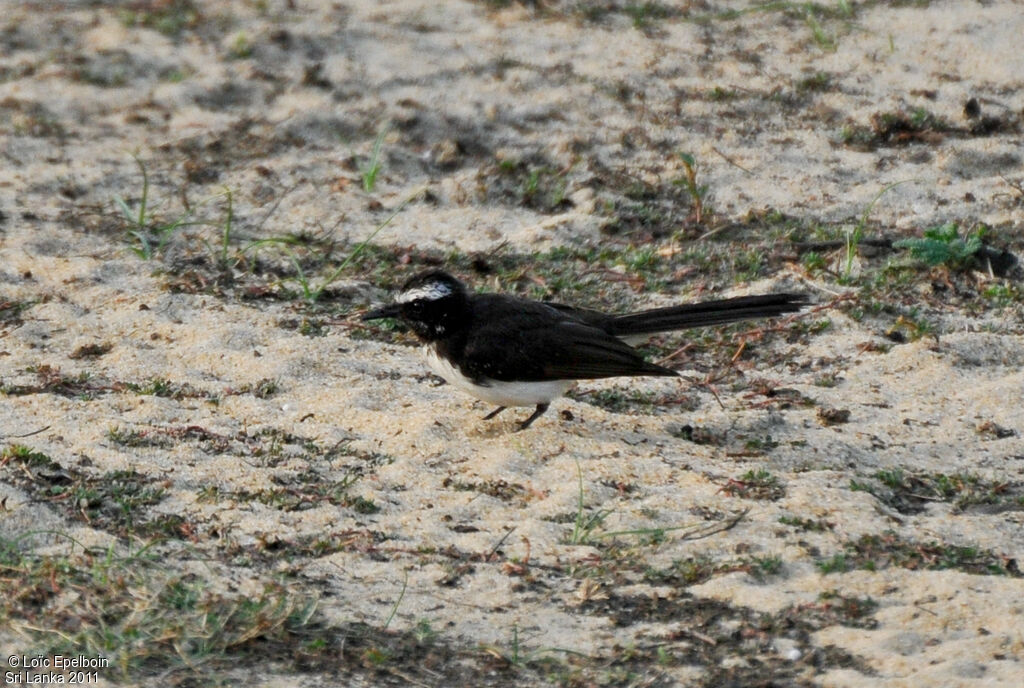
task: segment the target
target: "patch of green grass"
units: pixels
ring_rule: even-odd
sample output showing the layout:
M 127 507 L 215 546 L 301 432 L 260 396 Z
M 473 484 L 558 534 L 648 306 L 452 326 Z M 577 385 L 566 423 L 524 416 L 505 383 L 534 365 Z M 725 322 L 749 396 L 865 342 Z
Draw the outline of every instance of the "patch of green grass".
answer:
M 870 126 L 859 124 L 849 124 L 844 126 L 840 137 L 843 143 L 849 146 L 865 150 L 871 150 L 885 146 L 902 146 L 920 142 L 927 143 L 934 140 L 938 136 L 953 129 L 949 122 L 923 108 L 917 108 L 909 112 L 905 111 L 877 112 L 870 117 Z
M 389 125 L 385 124 L 380 129 L 372 147 L 370 156 L 360 168 L 360 174 L 364 191 L 371 194 L 375 189 L 377 178 L 383 166 L 382 154 L 383 150 L 383 142 L 389 130 Z
M 801 261 L 806 271 L 813 275 L 823 272 L 827 269 L 828 265 L 826 258 L 819 253 L 814 251 L 806 251 L 801 257 Z
M 559 170 L 544 160 L 526 161 L 507 158 L 501 160 L 497 166 L 497 175 L 492 184 L 487 185 L 488 195 L 513 197 L 519 205 L 543 212 L 553 212 L 565 205 L 568 185 L 567 170 Z M 481 177 L 481 184 L 485 183 Z
M 777 477 L 764 469 L 757 469 L 748 471 L 736 479 L 731 479 L 719 490 L 731 496 L 735 496 L 747 499 L 768 500 L 774 501 L 782 498 L 785 494 L 785 489 Z
M 657 399 L 655 393 L 636 389 L 627 390 L 612 388 L 610 389 L 575 391 L 569 393 L 570 398 L 596 406 L 612 413 L 639 412 L 651 413 L 657 404 Z
M 922 238 L 905 239 L 894 242 L 893 247 L 909 249 L 911 256 L 930 266 L 944 266 L 954 269 L 964 269 L 973 263 L 975 254 L 980 250 L 983 244 L 982 237 L 985 230 L 985 226 L 980 226 L 972 232 L 964 236 L 960 236 L 959 227 L 955 222 L 933 227 L 924 231 Z
M 317 600 L 291 591 L 283 584 L 267 584 L 263 591 L 249 596 L 219 594 L 199 578 L 168 570 L 162 556 L 148 546 L 122 554 L 113 549 L 58 556 L 46 556 L 21 552 L 11 541 L 0 541 L 0 551 L 8 552 L 4 575 L 6 594 L 0 598 L 0 618 L 15 619 L 32 654 L 102 656 L 110 662 L 109 677 L 123 680 L 159 672 L 174 685 L 184 675 L 211 678 L 246 657 L 255 658 L 283 646 L 296 647 L 325 631 L 313 621 Z M 60 614 L 51 613 L 50 605 L 59 605 Z
M 813 380 L 813 384 L 818 387 L 829 388 L 835 387 L 838 383 L 839 379 L 836 373 L 829 372 L 817 375 Z
M 132 470 L 109 472 L 99 476 L 90 475 L 70 467 L 63 466 L 44 454 L 22 445 L 10 445 L 0 453 L 0 470 L 4 470 L 6 480 L 32 494 L 34 499 L 54 505 L 62 509 L 73 519 L 85 521 L 94 527 L 106 529 L 118 534 L 131 534 L 136 532 L 137 526 L 147 520 L 142 508 L 160 503 L 165 497 L 165 490 L 155 484 L 155 479 Z M 9 466 L 18 467 L 14 472 Z
M 235 37 L 228 50 L 228 57 L 235 60 L 246 59 L 252 56 L 253 48 L 252 42 L 244 32 L 239 32 Z
M 992 302 L 995 307 L 1005 307 L 1018 304 L 1024 302 L 1024 292 L 1018 284 L 1011 282 L 1004 283 L 996 283 L 985 286 L 982 291 L 982 297 Z
M 795 87 L 798 93 L 819 92 L 823 92 L 829 90 L 832 86 L 832 80 L 833 76 L 827 72 L 819 71 L 797 80 Z
M 905 180 L 887 185 L 880 190 L 866 206 L 857 225 L 852 228 L 847 229 L 845 238 L 846 242 L 845 258 L 841 275 L 839 280 L 841 284 L 850 284 L 853 274 L 853 269 L 858 250 L 866 229 L 870 215 L 873 209 L 883 196 L 891 190 L 909 181 Z
M 758 455 L 765 454 L 771 451 L 779 445 L 778 441 L 774 440 L 769 434 L 765 436 L 749 438 L 744 441 L 744 450 L 749 453 Z
M 781 557 L 774 555 L 751 558 L 749 572 L 755 579 L 762 580 L 767 577 L 780 574 L 783 570 L 784 566 Z
M 242 253 L 254 252 L 269 247 L 274 247 L 283 251 L 294 267 L 294 274 L 289 278 L 300 286 L 302 299 L 312 305 L 320 299 L 328 288 L 367 248 L 372 240 L 411 202 L 422 194 L 422 189 L 418 189 L 400 201 L 393 211 L 372 230 L 359 244 L 355 245 L 338 267 L 320 280 L 319 287 L 313 284 L 314 276 L 307 274 L 297 253 L 292 247 L 302 243 L 295 237 L 279 237 L 251 242 Z M 323 333 L 318 329 L 309 330 L 306 334 L 317 335 Z
M 845 543 L 843 552 L 818 561 L 818 568 L 823 574 L 848 571 L 854 569 L 879 570 L 892 566 L 917 570 L 945 570 L 950 569 L 980 575 L 1001 575 L 1024 578 L 1013 559 L 975 547 L 959 546 L 936 542 L 920 543 L 906 540 L 894 532 L 888 531 L 880 535 L 864 535 L 855 541 Z
M 868 597 L 861 598 L 842 594 L 835 591 L 827 591 L 820 594 L 816 601 L 788 607 L 777 615 L 773 624 L 778 631 L 796 628 L 803 628 L 808 630 L 822 628 L 838 624 L 845 627 L 870 629 L 877 627 L 878 621 L 873 617 L 879 606 L 876 601 Z
M 678 11 L 660 2 L 648 1 L 641 3 L 629 3 L 624 6 L 622 11 L 632 20 L 634 28 L 642 30 L 648 28 L 652 22 L 668 18 L 674 16 Z
M 510 483 L 503 479 L 475 482 L 449 477 L 442 482 L 443 487 L 459 491 L 469 491 L 487 495 L 508 502 L 521 501 L 526 493 L 526 489 L 523 485 L 516 483 Z
M 756 249 L 738 249 L 732 255 L 731 266 L 734 276 L 734 280 L 738 283 L 743 283 L 752 281 L 761 276 L 764 266 L 764 254 Z
M 674 561 L 667 569 L 658 569 L 648 568 L 644 573 L 644 581 L 655 585 L 670 584 L 682 587 L 687 587 L 707 581 L 719 570 L 720 564 L 706 556 L 698 556 Z
M 803 20 L 811 32 L 814 41 L 820 49 L 826 52 L 835 52 L 837 45 L 836 38 L 827 31 L 820 21 L 813 3 L 808 3 L 804 6 L 803 13 Z
M 281 385 L 278 379 L 265 378 L 253 383 L 248 383 L 243 385 L 234 391 L 238 394 L 250 394 L 259 399 L 266 399 L 271 397 L 278 393 L 281 389 Z
M 60 368 L 46 364 L 26 367 L 25 372 L 34 374 L 38 381 L 34 384 L 21 385 L 7 384 L 0 385 L 0 393 L 11 396 L 19 396 L 44 393 L 86 400 L 92 399 L 98 391 L 105 391 L 105 385 L 93 384 L 90 372 L 85 371 L 72 375 L 64 374 Z
M 614 513 L 614 509 L 597 509 L 588 512 L 585 505 L 582 469 L 577 461 L 578 486 L 577 509 L 572 530 L 567 540 L 568 544 L 575 545 L 582 545 L 591 544 L 597 530 L 601 527 L 608 516 Z
M 875 143 L 875 138 L 870 128 L 864 126 L 853 124 L 845 124 L 840 129 L 837 137 L 840 143 L 847 146 L 859 149 L 869 149 L 874 147 Z
M 855 567 L 848 560 L 847 555 L 843 554 L 835 554 L 833 556 L 816 562 L 816 566 L 822 574 L 826 574 L 840 572 L 844 572 L 850 570 Z
M 181 236 L 184 230 L 191 227 L 213 227 L 219 231 L 219 248 L 203 238 L 202 243 L 208 250 L 217 269 L 216 279 L 211 281 L 217 284 L 230 284 L 233 278 L 232 267 L 244 259 L 244 250 L 232 258 L 229 250 L 234 223 L 233 192 L 227 188 L 192 205 L 185 200 L 185 209 L 170 221 L 159 215 L 154 208 L 151 180 L 146 166 L 138 155 L 132 154 L 142 177 L 142 184 L 137 200 L 132 202 L 121 196 L 115 196 L 113 200 L 123 216 L 125 241 L 131 251 L 144 260 L 152 260 L 163 256 L 168 243 L 177 236 Z M 201 219 L 198 214 L 201 209 L 219 199 L 224 199 L 224 214 L 220 220 Z
M 690 21 L 701 24 L 709 24 L 717 21 L 734 20 L 749 14 L 782 12 L 796 19 L 802 20 L 811 32 L 812 39 L 820 49 L 830 52 L 836 49 L 837 37 L 826 28 L 826 22 L 833 28 L 848 30 L 849 21 L 854 17 L 854 7 L 846 0 L 841 0 L 834 4 L 826 4 L 815 2 L 795 2 L 787 0 L 758 3 L 741 9 L 729 9 L 717 11 L 702 15 L 689 15 Z
M 35 450 L 25 445 L 17 444 L 11 444 L 4 448 L 0 453 L 0 467 L 12 461 L 30 468 L 44 468 L 50 470 L 60 467 L 58 463 L 45 454 Z
M 979 476 L 964 473 L 950 474 L 937 473 L 933 474 L 907 472 L 897 468 L 877 471 L 868 479 L 853 479 L 850 484 L 850 490 L 868 492 L 885 504 L 901 513 L 914 514 L 923 512 L 930 503 L 951 503 L 958 512 L 974 508 L 1015 509 L 1024 495 L 1024 483 L 1007 481 L 987 480 Z
M 37 301 L 28 300 L 16 301 L 7 300 L 0 298 L 0 324 L 9 325 L 19 325 L 22 321 L 21 314 L 36 305 Z
M 782 524 L 795 528 L 803 532 L 821 532 L 830 531 L 834 528 L 834 524 L 821 519 L 811 519 L 785 515 L 779 517 L 778 522 Z
M 378 513 L 381 509 L 377 504 L 370 499 L 360 496 L 352 496 L 345 501 L 345 505 L 360 514 L 366 515 Z
M 168 449 L 174 446 L 173 440 L 165 435 L 153 430 L 144 430 L 126 429 L 119 426 L 115 426 L 108 429 L 107 434 L 108 439 L 120 446 L 134 448 L 152 447 Z
M 187 29 L 193 28 L 199 23 L 201 16 L 197 7 L 193 0 L 163 0 L 156 2 L 131 3 L 128 7 L 118 10 L 118 17 L 126 27 L 141 26 L 153 29 L 169 37 L 176 38 Z
M 685 190 L 690 199 L 696 224 L 702 224 L 706 215 L 710 215 L 710 211 L 704 206 L 710 186 L 698 182 L 698 170 L 695 156 L 689 153 L 681 152 L 679 156 L 683 169 L 683 175 L 673 180 L 673 184 L 680 186 Z
M 165 378 L 155 377 L 143 383 L 126 382 L 122 385 L 130 391 L 142 395 L 152 396 L 175 399 L 198 398 L 210 398 L 210 394 L 194 387 L 188 383 L 175 383 Z
M 205 491 L 201 499 L 212 502 L 227 497 L 239 502 L 257 502 L 281 511 L 289 512 L 306 510 L 324 504 L 352 509 L 356 513 L 367 515 L 378 513 L 381 508 L 371 498 L 350 494 L 351 487 L 360 479 L 357 473 L 348 473 L 340 479 L 330 481 L 314 471 L 294 477 L 288 485 L 257 490 L 244 490 L 228 491 L 216 489 Z
M 718 86 L 713 86 L 706 94 L 707 99 L 714 102 L 722 102 L 732 100 L 737 97 L 737 93 L 733 90 L 728 89 Z
M 142 188 L 134 210 L 128 200 L 118 195 L 113 200 L 122 213 L 126 225 L 125 232 L 129 249 L 143 260 L 151 260 L 161 253 L 176 231 L 194 224 L 191 210 L 186 210 L 171 221 L 160 220 L 153 215 L 150 200 L 151 189 L 149 176 L 146 166 L 137 155 L 132 155 L 142 175 Z

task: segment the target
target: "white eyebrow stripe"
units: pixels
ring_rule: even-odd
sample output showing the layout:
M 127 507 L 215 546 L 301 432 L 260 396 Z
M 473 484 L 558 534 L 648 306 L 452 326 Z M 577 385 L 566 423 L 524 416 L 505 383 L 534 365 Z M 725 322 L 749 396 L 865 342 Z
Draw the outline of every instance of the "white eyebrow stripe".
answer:
M 424 299 L 428 301 L 433 301 L 441 299 L 452 294 L 451 287 L 443 283 L 435 282 L 422 287 L 405 292 L 399 295 L 397 299 L 397 303 L 404 304 L 420 299 Z

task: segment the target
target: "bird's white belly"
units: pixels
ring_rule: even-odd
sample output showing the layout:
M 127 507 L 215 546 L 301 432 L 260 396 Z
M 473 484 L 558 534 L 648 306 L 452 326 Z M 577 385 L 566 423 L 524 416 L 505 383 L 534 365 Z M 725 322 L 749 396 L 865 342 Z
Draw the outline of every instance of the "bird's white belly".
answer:
M 576 383 L 572 380 L 564 380 L 517 382 L 490 380 L 486 386 L 477 384 L 465 376 L 447 360 L 438 355 L 434 347 L 427 345 L 424 349 L 427 364 L 431 371 L 444 379 L 450 384 L 481 400 L 500 406 L 532 406 L 548 403 L 553 399 L 561 396 Z

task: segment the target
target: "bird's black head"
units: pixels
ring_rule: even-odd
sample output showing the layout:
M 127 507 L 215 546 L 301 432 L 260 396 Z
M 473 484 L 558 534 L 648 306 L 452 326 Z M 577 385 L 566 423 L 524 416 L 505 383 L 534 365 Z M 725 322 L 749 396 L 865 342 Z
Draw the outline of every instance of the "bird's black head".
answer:
M 467 313 L 467 290 L 460 281 L 442 270 L 431 270 L 415 275 L 406 282 L 394 303 L 368 312 L 362 316 L 362 321 L 385 318 L 397 318 L 409 325 L 421 340 L 432 341 L 446 337 L 461 324 Z

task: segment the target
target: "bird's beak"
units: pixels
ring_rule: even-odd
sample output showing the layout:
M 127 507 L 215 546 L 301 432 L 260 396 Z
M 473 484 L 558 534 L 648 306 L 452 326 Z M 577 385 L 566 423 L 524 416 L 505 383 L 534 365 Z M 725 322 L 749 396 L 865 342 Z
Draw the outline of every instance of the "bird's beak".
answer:
M 397 318 L 400 313 L 400 308 L 399 304 L 390 304 L 367 312 L 361 316 L 361 320 L 366 321 L 387 318 Z

